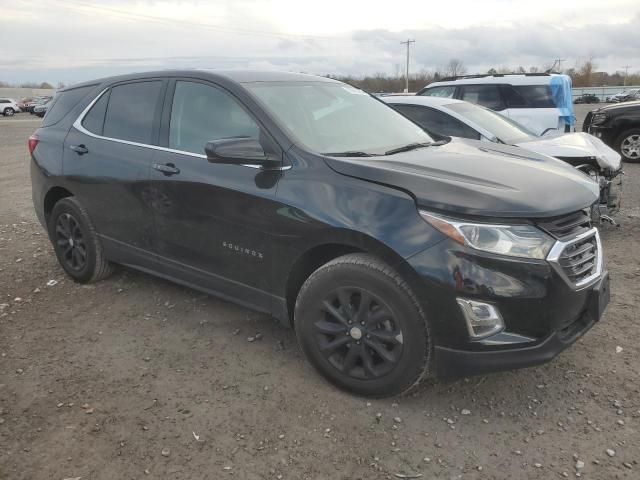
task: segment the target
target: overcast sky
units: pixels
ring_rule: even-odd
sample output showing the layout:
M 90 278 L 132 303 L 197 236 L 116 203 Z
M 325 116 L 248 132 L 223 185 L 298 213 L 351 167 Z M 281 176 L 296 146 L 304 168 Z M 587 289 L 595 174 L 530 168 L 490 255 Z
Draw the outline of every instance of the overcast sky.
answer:
M 405 49 L 399 41 L 413 38 L 411 71 L 443 67 L 451 57 L 461 58 L 470 73 L 483 72 L 492 67 L 549 66 L 555 58 L 564 58 L 563 67 L 572 66 L 585 57 L 593 56 L 599 70 L 616 71 L 624 65 L 631 65 L 630 71 L 640 71 L 640 0 L 485 0 L 421 1 L 279 0 L 208 0 L 145 1 L 107 0 L 0 0 L 0 80 L 12 82 L 42 81 L 70 83 L 125 72 L 172 68 L 239 68 L 272 69 L 336 75 L 394 74 L 404 69 Z

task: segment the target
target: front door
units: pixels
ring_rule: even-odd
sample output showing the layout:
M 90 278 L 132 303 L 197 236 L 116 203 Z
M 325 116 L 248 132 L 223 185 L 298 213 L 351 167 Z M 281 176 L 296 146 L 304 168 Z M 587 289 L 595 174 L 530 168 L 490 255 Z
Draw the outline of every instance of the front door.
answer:
M 205 287 L 259 309 L 266 310 L 270 309 L 270 297 L 266 292 L 270 286 L 272 220 L 278 208 L 274 198 L 277 181 L 282 173 L 278 170 L 264 170 L 241 165 L 228 165 L 212 163 L 207 160 L 204 150 L 207 141 L 240 136 L 258 138 L 264 144 L 267 137 L 253 118 L 229 92 L 215 85 L 191 80 L 176 80 L 170 87 L 165 109 L 170 108 L 170 113 L 163 115 L 169 128 L 163 128 L 167 150 L 155 152 L 151 169 L 154 212 L 157 235 L 157 253 L 171 276 Z M 277 146 L 270 138 L 267 143 L 276 150 Z M 281 159 L 283 152 L 272 150 Z

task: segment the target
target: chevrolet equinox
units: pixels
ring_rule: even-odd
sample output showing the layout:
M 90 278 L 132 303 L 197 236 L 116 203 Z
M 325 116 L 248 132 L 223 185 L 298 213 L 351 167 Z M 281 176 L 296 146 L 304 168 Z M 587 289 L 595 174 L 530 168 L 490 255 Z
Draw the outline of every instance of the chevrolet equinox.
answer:
M 72 279 L 84 283 L 104 279 L 116 263 L 142 270 L 273 315 L 294 328 L 304 354 L 320 373 L 336 385 L 362 395 L 383 396 L 402 393 L 417 385 L 426 375 L 461 376 L 536 365 L 548 361 L 586 332 L 601 316 L 610 296 L 599 233 L 590 225 L 588 209 L 598 198 L 598 185 L 564 162 L 513 147 L 470 140 L 433 140 L 420 127 L 365 92 L 331 79 L 299 74 L 264 72 L 165 71 L 107 78 L 59 90 L 40 128 L 29 139 L 34 207 L 47 231 L 61 266 Z

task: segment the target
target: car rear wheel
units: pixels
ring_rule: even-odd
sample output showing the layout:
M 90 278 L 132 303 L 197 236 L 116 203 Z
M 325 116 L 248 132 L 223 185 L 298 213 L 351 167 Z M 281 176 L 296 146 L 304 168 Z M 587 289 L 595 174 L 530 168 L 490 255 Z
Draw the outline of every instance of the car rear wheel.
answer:
M 431 356 L 427 321 L 417 300 L 409 287 L 391 267 L 372 256 L 364 254 L 348 254 L 323 265 L 308 278 L 300 290 L 295 307 L 294 322 L 299 343 L 308 360 L 325 378 L 339 387 L 361 395 L 379 397 L 401 394 L 415 387 L 427 373 Z
M 4 109 L 3 114 L 5 116 L 13 116 L 15 112 L 13 108 L 9 107 L 8 107 Z
M 640 161 L 640 129 L 631 129 L 622 133 L 616 140 L 614 145 L 616 150 L 620 153 L 624 160 L 630 162 L 636 162 Z
M 58 261 L 68 275 L 78 282 L 83 283 L 92 283 L 107 277 L 113 270 L 112 264 L 105 257 L 102 246 L 86 210 L 76 198 L 70 197 L 61 200 L 55 205 L 49 219 L 48 230 Z

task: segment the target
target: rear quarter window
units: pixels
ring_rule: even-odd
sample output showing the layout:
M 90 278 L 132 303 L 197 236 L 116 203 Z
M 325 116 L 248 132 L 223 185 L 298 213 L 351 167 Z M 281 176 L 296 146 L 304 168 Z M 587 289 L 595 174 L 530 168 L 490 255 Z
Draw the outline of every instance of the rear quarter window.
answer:
M 44 118 L 42 125 L 44 127 L 50 126 L 56 124 L 66 116 L 96 85 L 90 85 L 60 92 L 57 93 L 49 105 L 47 113 Z

